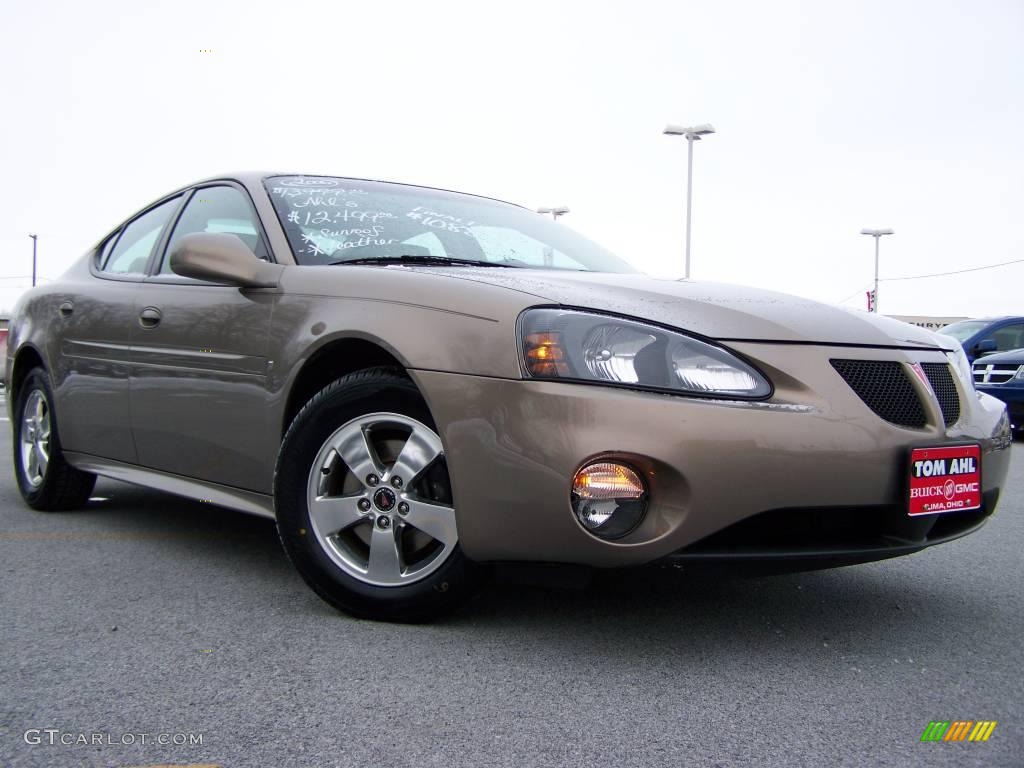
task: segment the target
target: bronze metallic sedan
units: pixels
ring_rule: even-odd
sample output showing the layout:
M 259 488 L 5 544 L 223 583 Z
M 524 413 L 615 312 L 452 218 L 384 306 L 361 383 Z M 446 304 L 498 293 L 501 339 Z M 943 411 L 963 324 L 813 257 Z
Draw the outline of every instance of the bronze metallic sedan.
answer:
M 895 321 L 759 290 L 650 278 L 562 225 L 511 204 L 429 188 L 324 176 L 241 174 L 199 182 L 156 201 L 109 233 L 59 280 L 26 293 L 11 319 L 6 378 L 17 482 L 28 505 L 39 510 L 69 510 L 86 504 L 98 474 L 276 519 L 284 549 L 309 585 L 328 602 L 355 615 L 396 620 L 427 618 L 455 605 L 479 583 L 488 563 L 529 561 L 609 568 L 657 561 L 770 561 L 794 569 L 856 563 L 908 553 L 975 531 L 994 510 L 1008 468 L 1010 433 L 1003 403 L 975 391 L 963 352 L 933 334 Z

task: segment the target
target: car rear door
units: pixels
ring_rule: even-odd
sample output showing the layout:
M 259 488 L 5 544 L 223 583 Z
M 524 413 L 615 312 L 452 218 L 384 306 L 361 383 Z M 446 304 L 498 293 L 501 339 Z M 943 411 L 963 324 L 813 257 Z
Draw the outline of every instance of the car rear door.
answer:
M 134 438 L 140 465 L 170 473 L 269 494 L 278 434 L 270 426 L 267 389 L 269 328 L 276 291 L 272 289 L 245 289 L 208 283 L 176 275 L 169 269 L 168 258 L 181 236 L 197 232 L 227 232 L 240 236 L 260 258 L 268 259 L 267 241 L 247 191 L 234 183 L 222 182 L 193 189 L 149 275 L 139 284 L 136 305 L 137 321 L 133 339 L 130 402 Z
M 157 203 L 123 225 L 104 242 L 89 265 L 89 273 L 80 280 L 67 282 L 68 292 L 61 296 L 54 310 L 51 328 L 53 371 L 52 376 L 60 419 L 61 441 L 65 449 L 130 463 L 137 461 L 130 423 L 129 397 L 130 344 L 135 318 L 136 291 L 143 279 L 152 254 L 164 238 L 166 226 L 181 203 L 182 196 L 178 195 Z

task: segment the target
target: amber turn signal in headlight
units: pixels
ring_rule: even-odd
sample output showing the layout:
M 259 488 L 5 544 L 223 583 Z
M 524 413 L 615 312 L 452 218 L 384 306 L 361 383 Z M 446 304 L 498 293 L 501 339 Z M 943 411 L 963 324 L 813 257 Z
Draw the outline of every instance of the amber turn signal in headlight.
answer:
M 524 340 L 524 351 L 527 368 L 531 375 L 541 377 L 550 377 L 567 376 L 569 372 L 565 352 L 561 344 L 560 334 L 555 331 L 545 333 L 532 333 L 527 335 Z
M 572 495 L 572 507 L 575 515 L 586 530 L 602 538 L 609 539 L 621 538 L 636 528 L 646 514 L 648 495 L 646 485 L 641 475 L 629 466 L 618 462 L 603 461 L 589 464 L 578 470 L 573 480 Z

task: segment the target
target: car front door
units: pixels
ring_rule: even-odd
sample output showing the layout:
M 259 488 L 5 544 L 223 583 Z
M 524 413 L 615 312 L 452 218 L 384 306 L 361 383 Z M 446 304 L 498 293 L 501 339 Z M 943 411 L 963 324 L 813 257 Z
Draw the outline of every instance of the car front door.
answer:
M 1024 323 L 1011 323 L 1002 326 L 989 335 L 994 340 L 996 345 L 995 352 L 1000 352 L 1012 350 L 1024 347 Z
M 61 425 L 61 441 L 64 449 L 134 464 L 137 458 L 132 435 L 128 404 L 131 338 L 135 321 L 136 290 L 143 279 L 152 254 L 162 240 L 167 224 L 181 203 L 181 194 L 152 206 L 110 235 L 90 261 L 89 274 L 68 284 L 68 293 L 60 297 L 51 326 L 54 347 L 51 357 L 56 363 L 52 372 Z
M 268 371 L 267 349 L 271 315 L 276 293 L 274 289 L 247 289 L 213 284 L 178 276 L 169 269 L 169 256 L 182 236 L 199 232 L 231 233 L 243 239 L 259 258 L 269 259 L 266 238 L 247 192 L 235 184 L 224 182 L 194 189 L 177 220 L 158 261 L 154 260 L 150 275 L 138 285 L 136 326 L 133 337 L 130 397 L 133 431 L 140 466 L 266 494 L 272 490 L 272 464 L 268 469 L 267 456 L 273 455 L 266 383 Z

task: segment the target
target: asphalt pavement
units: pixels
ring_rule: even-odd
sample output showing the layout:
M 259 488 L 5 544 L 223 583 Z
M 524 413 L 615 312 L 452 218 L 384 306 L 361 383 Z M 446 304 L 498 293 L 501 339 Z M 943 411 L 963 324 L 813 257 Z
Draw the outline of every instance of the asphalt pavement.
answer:
M 1024 766 L 1024 597 L 1021 555 L 1024 536 L 1024 444 L 1014 443 L 1011 478 L 996 516 L 976 535 L 906 558 L 831 571 L 784 576 L 727 579 L 654 568 L 606 574 L 587 591 L 492 585 L 459 616 L 421 627 L 355 621 L 326 606 L 301 582 L 281 551 L 272 522 L 120 483 L 100 481 L 88 509 L 72 513 L 42 514 L 23 506 L 12 476 L 7 420 L 0 426 L 0 767 L 215 765 L 226 768 L 311 766 L 515 766 Z M 987 742 L 921 743 L 921 734 L 932 720 L 994 720 L 998 723 Z

